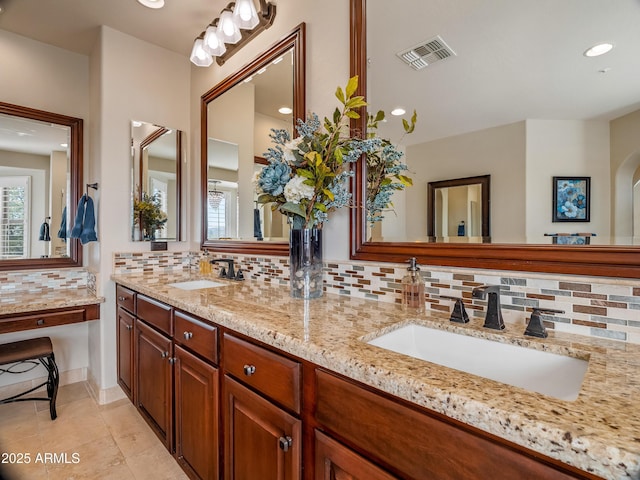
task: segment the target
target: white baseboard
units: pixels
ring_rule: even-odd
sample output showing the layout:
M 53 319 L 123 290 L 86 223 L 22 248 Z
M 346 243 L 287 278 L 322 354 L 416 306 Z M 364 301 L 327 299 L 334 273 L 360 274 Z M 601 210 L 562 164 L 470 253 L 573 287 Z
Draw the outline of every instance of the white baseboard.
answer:
M 98 405 L 102 405 L 114 402 L 121 399 L 126 398 L 126 395 L 121 388 L 117 384 L 116 386 L 104 389 L 100 388 L 96 380 L 90 373 L 87 380 L 89 388 L 89 392 Z

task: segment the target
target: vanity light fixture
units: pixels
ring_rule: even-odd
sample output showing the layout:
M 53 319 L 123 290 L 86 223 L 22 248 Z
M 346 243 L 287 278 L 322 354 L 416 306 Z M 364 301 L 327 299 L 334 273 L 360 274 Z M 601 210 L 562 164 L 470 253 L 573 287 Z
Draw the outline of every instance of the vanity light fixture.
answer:
M 203 40 L 206 33 L 202 32 L 199 37 L 195 40 L 191 54 L 190 61 L 197 66 L 206 67 L 210 66 L 213 62 L 213 58 L 211 54 L 206 51 L 204 47 L 204 42 Z
M 146 7 L 153 9 L 159 9 L 163 7 L 165 3 L 164 0 L 137 0 L 140 4 Z
M 267 0 L 258 0 L 260 9 L 256 9 L 255 0 L 237 0 L 228 4 L 226 8 L 222 10 L 219 17 L 213 20 L 207 27 L 205 31 L 196 38 L 190 58 L 191 62 L 198 66 L 209 67 L 213 62 L 213 57 L 220 66 L 245 44 L 274 23 L 276 11 L 276 5 L 271 3 Z M 165 0 L 143 0 L 147 2 L 156 2 Z
M 607 53 L 613 49 L 614 45 L 610 43 L 601 43 L 591 47 L 584 52 L 585 57 L 594 57 L 602 55 Z

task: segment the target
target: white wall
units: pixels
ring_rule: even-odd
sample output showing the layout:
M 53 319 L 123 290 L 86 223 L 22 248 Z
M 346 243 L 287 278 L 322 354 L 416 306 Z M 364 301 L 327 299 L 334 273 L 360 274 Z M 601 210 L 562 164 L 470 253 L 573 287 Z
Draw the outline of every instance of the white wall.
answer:
M 490 213 L 492 238 L 499 242 L 523 242 L 525 233 L 524 203 L 525 199 L 525 126 L 524 121 L 512 124 L 496 127 L 407 147 L 407 164 L 414 182 L 412 187 L 407 189 L 406 200 L 410 220 L 407 224 L 407 240 L 425 240 L 427 228 L 427 186 L 429 182 L 491 174 L 491 197 Z M 451 227 L 457 232 L 457 223 Z M 399 215 L 406 214 L 399 211 Z
M 87 121 L 89 117 L 89 63 L 87 57 L 4 31 L 0 29 L 0 57 L 2 61 L 2 72 L 0 76 L 0 93 L 2 101 L 38 109 L 81 118 Z M 36 330 L 2 335 L 2 342 L 10 342 L 18 339 L 31 338 L 45 334 L 51 336 L 60 372 L 86 367 L 88 362 L 87 324 L 77 324 L 54 329 Z M 40 368 L 19 379 L 41 377 L 45 372 Z M 13 383 L 19 380 L 14 378 L 10 382 L 4 377 L 3 382 Z M 85 159 L 87 150 L 88 140 L 85 135 Z M 42 190 L 49 189 L 44 184 Z
M 527 144 L 526 179 L 526 240 L 531 243 L 550 243 L 549 238 L 545 240 L 544 233 L 565 232 L 569 233 L 588 232 L 598 234 L 590 243 L 609 243 L 610 229 L 610 198 L 609 123 L 601 121 L 546 120 L 527 120 L 526 125 Z M 552 223 L 552 176 L 591 176 L 591 221 L 576 223 Z
M 136 119 L 174 127 L 190 134 L 189 113 L 189 62 L 187 58 L 140 40 L 107 27 L 101 27 L 99 39 L 91 54 L 91 128 L 92 147 L 87 169 L 90 181 L 99 181 L 100 188 L 95 194 L 100 242 L 88 244 L 85 248 L 89 265 L 98 272 L 98 292 L 106 298 L 101 310 L 101 321 L 90 324 L 89 341 L 91 348 L 90 373 L 100 388 L 105 389 L 116 385 L 116 337 L 115 286 L 110 279 L 113 253 L 117 251 L 147 251 L 150 245 L 145 242 L 130 242 L 131 182 L 130 121 Z M 199 223 L 199 217 L 194 214 L 188 194 L 183 207 L 185 231 L 192 231 L 192 223 Z M 191 178 L 191 170 L 199 168 L 198 158 L 187 152 L 183 166 L 184 178 Z M 169 242 L 171 250 L 181 250 L 189 247 L 189 240 L 182 242 Z M 199 190 L 191 185 L 186 191 Z

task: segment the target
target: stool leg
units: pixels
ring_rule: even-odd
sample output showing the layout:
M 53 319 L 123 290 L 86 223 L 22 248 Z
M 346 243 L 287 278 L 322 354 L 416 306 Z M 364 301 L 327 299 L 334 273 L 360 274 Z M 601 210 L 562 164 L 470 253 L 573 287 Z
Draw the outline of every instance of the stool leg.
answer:
M 44 365 L 48 372 L 47 391 L 50 404 L 50 415 L 52 420 L 57 419 L 56 405 L 56 401 L 59 382 L 59 372 L 55 360 L 54 352 L 50 354 L 49 356 L 40 358 L 41 363 Z

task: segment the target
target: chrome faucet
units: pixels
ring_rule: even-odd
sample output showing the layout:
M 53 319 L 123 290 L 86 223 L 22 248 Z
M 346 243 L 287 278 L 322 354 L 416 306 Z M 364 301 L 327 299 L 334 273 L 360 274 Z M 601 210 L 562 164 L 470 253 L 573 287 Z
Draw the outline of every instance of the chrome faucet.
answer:
M 484 286 L 475 287 L 472 292 L 472 298 L 484 299 L 488 294 L 487 307 L 487 311 L 483 327 L 499 330 L 505 329 L 505 325 L 503 319 L 500 306 L 500 285 L 482 285 Z
M 222 262 L 227 264 L 227 269 L 221 266 L 219 276 L 225 278 L 232 280 L 240 280 L 243 278 L 239 269 L 238 276 L 234 269 L 234 259 L 213 259 L 209 262 L 212 264 Z

